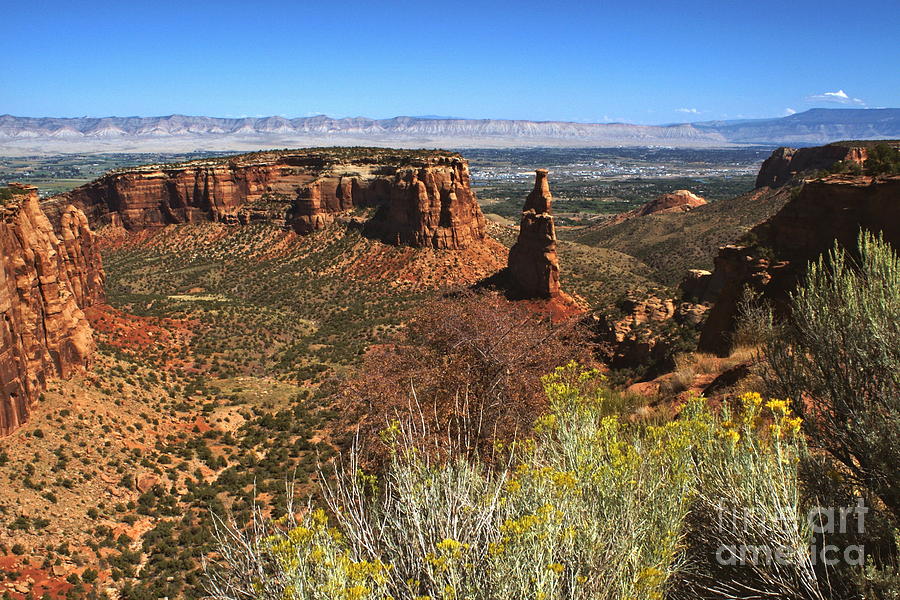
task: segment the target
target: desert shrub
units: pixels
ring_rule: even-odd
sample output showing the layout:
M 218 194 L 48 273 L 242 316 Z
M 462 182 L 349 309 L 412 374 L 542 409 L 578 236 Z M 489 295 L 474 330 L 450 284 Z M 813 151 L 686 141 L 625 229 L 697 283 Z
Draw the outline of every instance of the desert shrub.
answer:
M 765 401 L 758 393 L 742 394 L 734 405 L 725 404 L 720 414 L 714 417 L 702 406 L 690 403 L 681 417 L 713 425 L 697 428 L 698 464 L 695 499 L 687 522 L 688 568 L 682 576 L 678 597 L 693 598 L 786 598 L 807 599 L 824 598 L 810 550 L 811 529 L 807 519 L 809 504 L 803 496 L 798 466 L 807 453 L 800 431 L 801 423 L 784 400 Z
M 854 519 L 850 526 L 829 535 L 832 544 L 845 549 L 853 547 L 864 549 L 864 564 L 838 564 L 831 571 L 830 576 L 836 592 L 835 598 L 864 598 L 874 600 L 898 600 L 900 592 L 900 534 L 891 521 L 891 516 L 870 492 L 860 487 L 855 479 L 847 476 L 847 470 L 832 455 L 822 452 L 810 452 L 801 465 L 801 476 L 804 486 L 804 495 L 822 507 L 840 507 L 846 510 L 858 505 L 861 499 L 867 509 L 861 524 Z
M 863 167 L 858 162 L 850 160 L 848 161 L 840 160 L 824 171 L 825 174 L 840 174 L 859 175 L 863 174 Z
M 296 513 L 291 508 L 279 523 L 258 514 L 249 528 L 219 522 L 218 535 L 220 560 L 207 568 L 208 592 L 212 598 L 465 598 L 482 599 L 531 598 L 652 599 L 683 590 L 693 592 L 691 597 L 820 598 L 816 576 L 808 567 L 808 537 L 799 494 L 798 461 L 804 453 L 798 421 L 785 401 L 764 402 L 758 395 L 746 394 L 735 409 L 716 414 L 701 398 L 689 401 L 679 418 L 660 426 L 634 424 L 612 412 L 598 374 L 570 363 L 542 379 L 550 410 L 536 422 L 532 436 L 497 451 L 506 460 L 486 462 L 457 442 L 455 451 L 437 456 L 421 445 L 433 442 L 416 430 L 421 421 L 395 421 L 382 432 L 391 454 L 381 478 L 363 472 L 355 450 L 338 465 L 331 484 L 323 484 L 325 508 Z M 708 548 L 754 542 L 784 547 L 785 564 L 724 567 L 724 574 L 708 568 Z M 716 524 L 714 510 L 739 511 L 759 506 L 762 512 L 750 528 L 733 529 Z
M 870 558 L 862 572 L 859 583 L 859 588 L 864 598 L 871 598 L 875 600 L 900 600 L 900 562 L 897 558 L 900 554 L 900 532 L 894 530 L 894 537 L 893 556 L 891 560 L 881 562 L 881 564 Z
M 792 297 L 791 315 L 766 345 L 768 385 L 775 395 L 789 399 L 805 421 L 804 429 L 813 443 L 835 457 L 856 480 L 877 495 L 891 511 L 900 520 L 900 406 L 900 259 L 882 238 L 863 232 L 859 237 L 856 258 L 837 245 L 830 253 L 810 265 L 805 282 Z
M 690 388 L 698 371 L 692 359 L 694 355 L 686 353 L 682 353 L 675 357 L 674 366 L 674 370 L 669 377 L 662 382 L 660 388 L 660 392 L 665 395 L 676 395 Z
M 774 315 L 772 307 L 758 292 L 747 286 L 743 292 L 738 302 L 737 308 L 738 314 L 736 326 L 731 339 L 734 348 L 756 348 L 763 345 L 770 340 L 773 330 L 773 323 Z

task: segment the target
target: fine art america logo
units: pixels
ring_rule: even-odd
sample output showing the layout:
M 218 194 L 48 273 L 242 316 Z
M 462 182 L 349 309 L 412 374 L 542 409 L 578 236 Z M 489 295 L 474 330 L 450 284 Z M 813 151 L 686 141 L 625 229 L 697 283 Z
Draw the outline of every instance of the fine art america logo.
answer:
M 832 566 L 841 563 L 852 566 L 862 566 L 864 562 L 864 546 L 855 544 L 841 546 L 828 542 L 833 535 L 863 534 L 865 527 L 865 515 L 871 510 L 865 506 L 863 499 L 859 498 L 855 507 L 817 507 L 809 510 L 805 523 L 798 522 L 794 511 L 783 511 L 783 518 L 779 520 L 765 517 L 756 509 L 747 509 L 737 512 L 719 507 L 719 531 L 727 531 L 736 539 L 744 540 L 757 539 L 772 539 L 772 535 L 761 535 L 760 523 L 769 523 L 768 532 L 776 532 L 796 541 L 803 540 L 803 532 L 808 532 L 808 560 L 812 565 L 821 564 Z M 775 541 L 760 544 L 738 543 L 720 545 L 716 551 L 716 559 L 719 564 L 732 566 L 785 565 L 796 562 L 800 544 Z

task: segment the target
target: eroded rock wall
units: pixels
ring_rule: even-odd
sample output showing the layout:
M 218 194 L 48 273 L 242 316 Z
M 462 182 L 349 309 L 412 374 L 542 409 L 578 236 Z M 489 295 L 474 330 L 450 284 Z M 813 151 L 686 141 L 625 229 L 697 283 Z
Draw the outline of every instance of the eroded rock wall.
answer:
M 241 223 L 263 220 L 290 227 L 302 234 L 324 228 L 339 215 L 355 208 L 374 207 L 375 212 L 366 229 L 390 243 L 449 249 L 463 248 L 486 237 L 486 223 L 470 185 L 468 163 L 457 154 L 438 152 L 393 153 L 372 148 L 372 152 L 282 151 L 170 165 L 140 167 L 112 173 L 49 201 L 46 207 L 52 221 L 57 224 L 62 209 L 71 203 L 84 211 L 92 227 L 110 223 L 132 230 L 173 224 L 206 221 Z
M 66 377 L 89 364 L 94 347 L 92 332 L 81 308 L 103 301 L 103 273 L 99 255 L 85 216 L 79 209 L 69 206 L 60 210 L 61 232 L 58 236 L 40 207 L 36 190 L 31 188 L 0 208 L 0 352 L 0 435 L 6 435 L 26 421 L 33 403 L 51 377 Z
M 855 249 L 858 234 L 861 229 L 883 234 L 884 239 L 900 250 L 900 176 L 874 178 L 863 176 L 840 176 L 836 175 L 808 182 L 783 208 L 769 219 L 753 228 L 745 238 L 746 243 L 726 246 L 719 250 L 710 284 L 720 291 L 702 332 L 699 346 L 702 351 L 724 354 L 731 350 L 731 335 L 735 328 L 740 300 L 746 288 L 750 288 L 772 302 L 780 313 L 786 312 L 789 294 L 803 278 L 807 264 L 832 248 L 836 239 L 845 248 Z
M 832 144 L 830 145 L 797 149 L 786 147 L 777 148 L 763 163 L 756 179 L 756 188 L 767 187 L 780 187 L 786 184 L 800 174 L 811 173 L 829 168 L 839 161 L 854 162 L 862 166 L 867 157 L 867 148 Z

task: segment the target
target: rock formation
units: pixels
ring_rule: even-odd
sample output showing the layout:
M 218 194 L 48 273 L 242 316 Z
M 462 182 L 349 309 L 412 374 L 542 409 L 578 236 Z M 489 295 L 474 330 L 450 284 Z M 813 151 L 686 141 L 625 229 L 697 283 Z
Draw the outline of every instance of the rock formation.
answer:
M 852 162 L 862 165 L 867 157 L 866 147 L 835 144 L 830 144 L 823 146 L 802 148 L 800 149 L 781 147 L 773 151 L 772 155 L 764 161 L 758 174 L 755 187 L 781 187 L 798 176 L 805 173 L 809 174 L 832 167 L 836 163 L 840 161 Z
M 39 205 L 36 189 L 16 185 L 14 195 L 0 209 L 0 344 L 0 435 L 6 435 L 27 420 L 31 405 L 45 387 L 47 379 L 56 376 L 66 377 L 89 363 L 94 346 L 91 329 L 81 309 L 103 300 L 103 274 L 99 256 L 84 214 L 73 206 L 60 209 L 60 233 L 58 237 Z
M 559 265 L 556 251 L 557 241 L 551 207 L 552 198 L 547 177 L 549 172 L 545 169 L 537 169 L 534 188 L 527 198 L 523 210 L 518 238 L 510 251 L 508 261 L 508 272 L 512 294 L 525 298 L 552 298 L 560 295 L 559 276 Z
M 388 242 L 413 246 L 454 249 L 465 247 L 486 237 L 484 218 L 470 185 L 468 163 L 458 154 L 435 151 L 408 151 L 377 149 L 337 148 L 256 153 L 170 165 L 152 165 L 114 172 L 45 203 L 53 224 L 58 224 L 61 210 L 70 203 L 84 210 L 92 227 L 110 223 L 132 230 L 181 223 L 208 221 L 235 223 L 266 221 L 289 227 L 302 234 L 324 228 L 339 215 L 356 208 L 372 208 L 376 211 L 365 229 Z
M 663 194 L 645 204 L 636 210 L 636 216 L 644 216 L 652 214 L 661 214 L 677 212 L 686 212 L 700 206 L 707 204 L 705 199 L 687 190 L 682 189 L 669 193 Z
M 674 353 L 682 343 L 680 329 L 696 332 L 708 311 L 709 305 L 690 302 L 680 302 L 670 298 L 661 298 L 653 294 L 640 298 L 626 298 L 619 305 L 620 314 L 615 316 L 599 313 L 590 317 L 586 323 L 596 334 L 600 353 L 606 363 L 615 368 L 633 368 L 648 367 L 652 372 L 671 367 Z
M 701 302 L 714 298 L 714 293 L 710 287 L 712 276 L 712 272 L 700 269 L 689 269 L 678 286 L 683 298 L 697 302 Z
M 900 249 L 900 176 L 877 177 L 835 175 L 809 182 L 771 218 L 750 230 L 742 244 L 723 246 L 715 260 L 715 268 L 709 285 L 720 291 L 702 332 L 699 347 L 704 351 L 725 354 L 731 350 L 730 336 L 735 326 L 740 300 L 745 288 L 750 288 L 772 302 L 778 313 L 786 312 L 789 294 L 803 277 L 807 264 L 832 248 L 836 239 L 843 247 L 854 248 L 860 229 L 883 233 L 887 242 Z
M 632 219 L 650 215 L 687 212 L 708 203 L 705 199 L 687 190 L 677 190 L 659 196 L 635 209 L 615 215 L 607 220 L 602 222 L 601 226 L 612 226 Z

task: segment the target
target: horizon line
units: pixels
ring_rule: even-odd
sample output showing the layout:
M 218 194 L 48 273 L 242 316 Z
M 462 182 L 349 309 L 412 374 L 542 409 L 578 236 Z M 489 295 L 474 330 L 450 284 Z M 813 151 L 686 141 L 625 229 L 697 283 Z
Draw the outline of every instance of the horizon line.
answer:
M 741 117 L 692 121 L 679 121 L 653 124 L 637 123 L 619 120 L 611 121 L 582 121 L 551 119 L 530 119 L 514 118 L 433 116 L 429 115 L 398 115 L 380 118 L 363 116 L 347 116 L 333 117 L 323 113 L 312 115 L 290 117 L 277 114 L 253 116 L 249 115 L 235 116 L 217 116 L 177 113 L 158 115 L 133 115 L 121 116 L 117 115 L 95 116 L 84 115 L 80 116 L 25 116 L 3 113 L 0 118 L 29 119 L 39 120 L 46 119 L 74 120 L 81 119 L 159 119 L 176 117 L 233 120 L 281 118 L 289 121 L 322 118 L 338 121 L 349 120 L 386 121 L 405 118 L 438 121 L 499 121 L 545 123 L 559 123 L 581 125 L 626 125 L 650 127 L 669 127 L 702 123 L 711 123 L 737 121 L 779 120 L 819 110 L 833 112 L 854 112 L 892 110 L 900 110 L 900 107 L 844 108 L 813 107 L 793 114 L 767 117 Z

